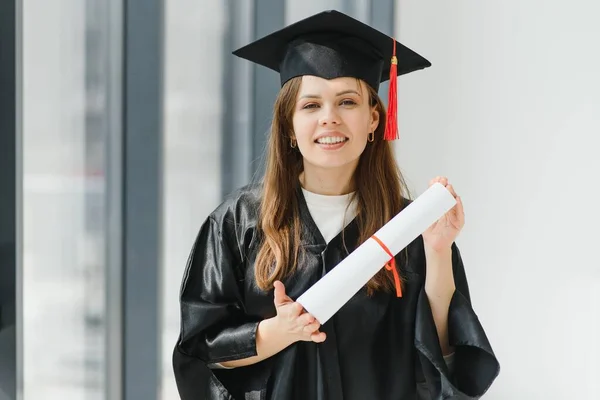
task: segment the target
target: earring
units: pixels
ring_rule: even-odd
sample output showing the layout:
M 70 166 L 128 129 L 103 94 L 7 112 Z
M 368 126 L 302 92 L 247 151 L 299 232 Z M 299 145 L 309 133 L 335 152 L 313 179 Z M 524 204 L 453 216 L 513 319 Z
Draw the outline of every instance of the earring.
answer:
M 374 140 L 374 132 L 369 132 L 367 138 L 369 142 L 373 142 Z
M 291 148 L 296 148 L 297 144 L 297 143 L 296 139 L 292 138 L 290 140 L 290 144 Z

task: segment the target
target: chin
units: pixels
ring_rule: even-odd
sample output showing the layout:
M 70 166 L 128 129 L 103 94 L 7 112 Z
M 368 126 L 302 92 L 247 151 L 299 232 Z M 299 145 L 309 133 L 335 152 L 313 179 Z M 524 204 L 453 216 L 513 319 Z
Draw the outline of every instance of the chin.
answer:
M 309 164 L 315 168 L 327 169 L 348 168 L 355 167 L 358 163 L 358 158 L 352 159 L 342 159 L 334 157 L 327 157 L 327 159 L 321 158 L 317 160 L 309 160 L 305 159 L 305 163 Z

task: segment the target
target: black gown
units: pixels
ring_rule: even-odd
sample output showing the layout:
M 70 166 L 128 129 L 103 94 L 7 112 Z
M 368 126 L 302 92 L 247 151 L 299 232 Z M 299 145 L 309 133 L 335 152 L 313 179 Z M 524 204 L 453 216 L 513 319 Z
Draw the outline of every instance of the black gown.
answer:
M 458 248 L 453 244 L 452 259 L 456 290 L 450 304 L 448 323 L 450 345 L 455 347 L 453 374 L 449 370 L 442 355 L 432 314 L 424 288 L 425 276 L 425 258 L 422 237 L 416 239 L 396 258 L 405 282 L 402 298 L 397 298 L 394 293 L 377 293 L 369 298 L 363 288 L 320 328 L 327 336 L 324 343 L 297 342 L 270 358 L 250 366 L 228 369 L 208 368 L 210 364 L 256 356 L 255 334 L 259 321 L 276 315 L 272 291 L 262 292 L 255 284 L 253 267 L 259 243 L 256 228 L 260 190 L 259 185 L 249 185 L 231 194 L 203 223 L 189 257 L 181 288 L 181 332 L 173 353 L 173 365 L 177 386 L 182 400 L 202 399 L 269 400 L 361 400 L 474 399 L 483 395 L 498 375 L 500 367 L 484 331 L 471 305 L 465 272 Z M 289 297 L 296 299 L 356 247 L 358 231 L 355 219 L 345 227 L 343 246 L 341 233 L 327 244 L 313 221 L 299 186 L 297 192 L 302 225 L 302 251 L 297 273 L 283 282 Z

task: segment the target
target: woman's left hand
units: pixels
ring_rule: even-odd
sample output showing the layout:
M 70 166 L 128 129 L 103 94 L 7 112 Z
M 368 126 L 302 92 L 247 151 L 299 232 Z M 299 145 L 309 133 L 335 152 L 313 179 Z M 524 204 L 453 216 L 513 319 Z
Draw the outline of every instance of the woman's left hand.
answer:
M 432 251 L 440 253 L 450 250 L 453 243 L 458 236 L 464 225 L 465 219 L 463 206 L 461 198 L 456 193 L 446 177 L 436 177 L 429 182 L 429 186 L 439 182 L 455 197 L 457 204 L 426 230 L 423 234 L 423 238 L 426 251 Z

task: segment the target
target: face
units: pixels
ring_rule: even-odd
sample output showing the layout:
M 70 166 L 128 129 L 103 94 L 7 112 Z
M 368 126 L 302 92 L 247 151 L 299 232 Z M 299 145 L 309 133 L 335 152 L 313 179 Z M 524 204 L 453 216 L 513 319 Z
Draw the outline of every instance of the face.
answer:
M 309 168 L 313 169 L 356 168 L 358 161 L 368 142 L 368 134 L 375 131 L 379 122 L 379 116 L 375 108 L 370 106 L 369 92 L 365 83 L 352 78 L 340 78 L 329 80 L 312 76 L 303 76 L 294 111 L 293 120 L 293 136 L 296 140 L 298 148 L 303 157 L 305 170 Z

